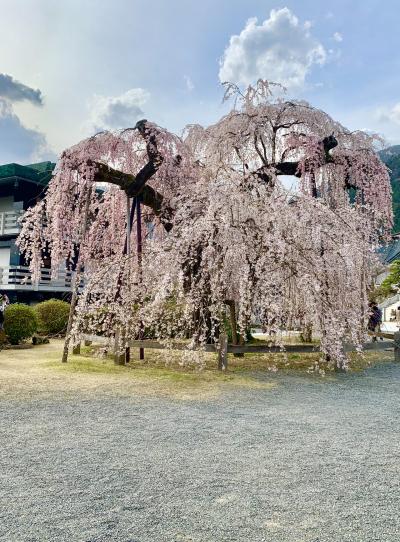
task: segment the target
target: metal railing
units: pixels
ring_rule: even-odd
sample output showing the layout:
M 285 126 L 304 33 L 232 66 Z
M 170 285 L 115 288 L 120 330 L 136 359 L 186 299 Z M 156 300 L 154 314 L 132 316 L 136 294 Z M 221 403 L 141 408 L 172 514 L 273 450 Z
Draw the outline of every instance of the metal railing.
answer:
M 0 267 L 0 289 L 5 290 L 11 290 L 56 291 L 61 292 L 70 290 L 74 273 L 67 270 L 60 270 L 54 279 L 51 275 L 51 270 L 47 269 L 41 269 L 40 278 L 38 282 L 32 282 L 32 274 L 28 267 L 20 266 L 11 266 L 9 267 Z
M 1 236 L 5 235 L 9 235 L 18 234 L 20 230 L 19 218 L 20 218 L 23 212 L 13 211 L 9 211 L 5 212 L 0 212 L 0 234 Z

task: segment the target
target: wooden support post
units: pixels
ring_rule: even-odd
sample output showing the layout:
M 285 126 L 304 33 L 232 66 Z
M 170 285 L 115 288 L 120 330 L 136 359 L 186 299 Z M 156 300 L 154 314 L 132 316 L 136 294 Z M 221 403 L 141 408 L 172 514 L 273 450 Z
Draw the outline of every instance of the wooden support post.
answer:
M 80 342 L 78 343 L 73 346 L 73 350 L 72 351 L 74 355 L 79 355 L 81 352 L 81 344 Z
M 221 333 L 219 338 L 218 353 L 218 370 L 222 371 L 226 371 L 228 366 L 227 347 L 228 349 L 228 339 L 226 333 Z
M 394 333 L 394 338 L 393 336 L 394 342 L 394 361 L 396 362 L 400 362 L 400 332 L 398 331 Z
M 114 346 L 114 364 L 119 365 L 125 365 L 125 352 L 120 353 L 120 331 L 118 328 L 115 333 Z

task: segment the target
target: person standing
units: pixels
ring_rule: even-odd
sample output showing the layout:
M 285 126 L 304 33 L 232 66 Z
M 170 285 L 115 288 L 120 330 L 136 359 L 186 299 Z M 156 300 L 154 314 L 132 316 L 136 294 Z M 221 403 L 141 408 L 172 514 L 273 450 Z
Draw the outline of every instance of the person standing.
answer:
M 6 308 L 9 303 L 9 300 L 7 295 L 5 294 L 1 294 L 0 292 L 0 330 L 1 332 L 4 328 L 4 313 Z
M 377 333 L 381 331 L 382 316 L 382 312 L 375 301 L 370 304 L 370 314 L 368 326 L 368 330 L 373 333 Z M 377 338 L 375 334 L 372 339 L 372 340 L 376 342 Z M 382 336 L 380 340 L 383 340 Z
M 400 327 L 400 306 L 398 306 L 395 311 L 395 320 L 397 324 L 398 327 Z

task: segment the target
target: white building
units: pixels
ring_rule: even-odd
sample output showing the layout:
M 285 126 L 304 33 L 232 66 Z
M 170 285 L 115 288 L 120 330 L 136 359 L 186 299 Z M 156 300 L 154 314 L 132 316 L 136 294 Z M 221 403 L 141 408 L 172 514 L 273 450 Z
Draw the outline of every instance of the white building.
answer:
M 398 293 L 386 299 L 378 305 L 382 311 L 382 319 L 383 323 L 382 328 L 383 331 L 397 331 L 399 327 L 396 318 L 396 311 L 400 305 L 400 294 Z M 389 274 L 389 265 L 400 258 L 400 236 L 396 234 L 393 238 L 392 242 L 384 248 L 380 250 L 380 255 L 382 263 L 386 266 L 386 270 L 379 275 L 376 280 L 376 284 L 378 287 Z
M 18 301 L 28 303 L 56 297 L 68 297 L 71 285 L 71 272 L 65 270 L 60 272 L 57 280 L 51 279 L 49 268 L 51 259 L 47 257 L 47 264 L 43 267 L 39 284 L 32 284 L 30 272 L 23 257 L 19 252 L 15 242 L 20 230 L 19 219 L 25 210 L 36 203 L 43 196 L 56 164 L 49 162 L 27 165 L 7 164 L 0 167 L 0 291 L 6 293 L 12 302 Z

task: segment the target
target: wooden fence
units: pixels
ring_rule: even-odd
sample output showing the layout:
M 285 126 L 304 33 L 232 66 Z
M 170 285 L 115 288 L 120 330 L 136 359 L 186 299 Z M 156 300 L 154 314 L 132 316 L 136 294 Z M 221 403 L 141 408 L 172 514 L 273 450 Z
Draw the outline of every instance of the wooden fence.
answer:
M 228 354 L 241 354 L 262 353 L 266 354 L 277 353 L 311 353 L 320 351 L 319 345 L 306 344 L 302 345 L 285 345 L 284 348 L 274 345 L 270 346 L 263 344 L 256 344 L 234 345 L 228 343 L 226 335 L 221 335 L 220 340 L 218 344 L 207 344 L 202 349 L 206 352 L 215 352 L 218 356 L 218 369 L 223 371 L 228 368 Z M 380 340 L 368 342 L 363 345 L 364 350 L 377 350 L 394 349 L 394 361 L 400 362 L 400 332 L 394 333 L 370 333 L 370 335 Z M 187 344 L 177 342 L 173 342 L 168 346 L 158 341 L 150 340 L 135 340 L 129 342 L 129 348 L 142 349 L 165 349 L 169 348 L 182 351 L 187 349 Z M 85 335 L 84 340 L 86 345 L 96 342 L 100 343 L 104 343 L 108 340 L 103 337 L 94 335 Z M 125 364 L 126 358 L 126 354 L 121 354 L 118 350 L 118 343 L 115 347 L 114 359 L 116 364 Z M 74 353 L 80 353 L 80 345 L 74 346 Z M 345 345 L 345 350 L 350 351 L 354 349 L 349 345 Z

